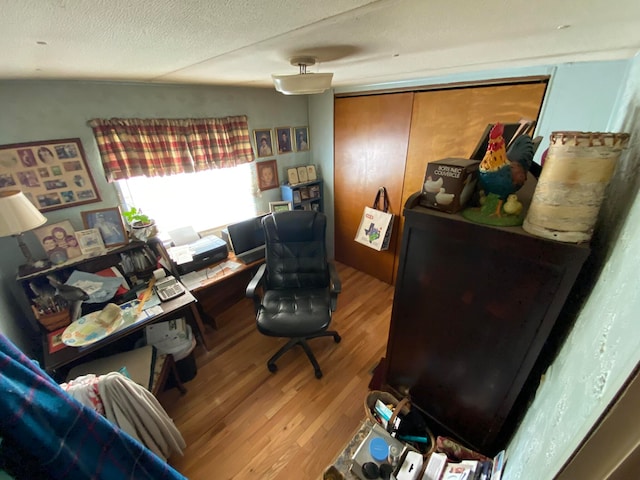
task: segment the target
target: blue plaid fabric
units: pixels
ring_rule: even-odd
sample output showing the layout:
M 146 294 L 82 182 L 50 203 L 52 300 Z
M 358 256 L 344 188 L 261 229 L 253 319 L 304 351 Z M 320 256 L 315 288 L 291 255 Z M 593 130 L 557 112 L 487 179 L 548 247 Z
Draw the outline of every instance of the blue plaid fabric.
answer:
M 34 362 L 28 358 L 0 333 L 0 418 L 0 456 L 11 452 L 13 463 L 17 463 L 15 458 L 16 452 L 24 452 L 26 462 L 36 460 L 41 468 L 50 478 L 82 479 L 186 479 L 184 477 L 140 443 L 91 409 L 84 406 L 68 395 Z

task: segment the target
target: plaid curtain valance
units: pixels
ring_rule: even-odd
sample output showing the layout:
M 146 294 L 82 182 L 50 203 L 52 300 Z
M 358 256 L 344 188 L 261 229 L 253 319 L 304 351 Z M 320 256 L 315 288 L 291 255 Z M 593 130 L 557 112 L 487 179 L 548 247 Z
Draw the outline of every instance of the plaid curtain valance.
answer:
M 88 122 L 92 129 L 99 149 L 107 180 L 111 181 L 138 176 L 162 176 L 220 168 L 227 168 L 253 161 L 255 157 L 251 146 L 247 116 L 234 116 L 222 118 L 182 119 L 93 119 Z

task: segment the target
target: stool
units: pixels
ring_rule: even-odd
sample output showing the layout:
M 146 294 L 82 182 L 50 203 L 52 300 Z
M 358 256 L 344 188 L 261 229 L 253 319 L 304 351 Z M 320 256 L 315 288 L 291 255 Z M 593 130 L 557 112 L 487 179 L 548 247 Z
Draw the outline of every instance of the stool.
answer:
M 162 392 L 170 375 L 172 375 L 176 386 L 181 394 L 185 394 L 186 390 L 178 374 L 174 360 L 172 355 L 158 354 L 155 347 L 148 345 L 143 347 L 95 360 L 75 366 L 68 372 L 66 382 L 83 375 L 90 374 L 100 375 L 119 371 L 125 367 L 129 377 L 138 384 L 146 388 L 155 396 Z

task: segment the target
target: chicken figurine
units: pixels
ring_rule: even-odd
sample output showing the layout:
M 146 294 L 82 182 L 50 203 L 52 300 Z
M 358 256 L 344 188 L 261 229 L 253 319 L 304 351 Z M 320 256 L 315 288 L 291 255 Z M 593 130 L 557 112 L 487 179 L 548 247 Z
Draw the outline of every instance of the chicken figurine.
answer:
M 518 191 L 524 184 L 533 159 L 534 151 L 533 143 L 530 137 L 526 135 L 522 135 L 516 138 L 507 152 L 503 136 L 504 128 L 502 124 L 496 123 L 490 133 L 487 151 L 479 166 L 479 179 L 482 187 L 488 195 L 493 194 L 499 197 L 498 206 L 494 214 L 500 216 L 503 203 L 509 195 Z

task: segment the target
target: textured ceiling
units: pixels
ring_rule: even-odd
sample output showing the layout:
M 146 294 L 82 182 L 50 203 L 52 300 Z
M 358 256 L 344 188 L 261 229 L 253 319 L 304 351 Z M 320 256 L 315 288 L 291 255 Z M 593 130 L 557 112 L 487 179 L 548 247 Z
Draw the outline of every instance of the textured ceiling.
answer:
M 334 87 L 366 85 L 493 68 L 579 61 L 630 58 L 640 50 L 640 1 L 562 0 L 514 1 L 504 0 L 319 0 L 0 0 L 0 79 L 79 79 L 224 85 L 271 86 L 271 73 L 297 74 L 297 68 L 290 65 L 288 59 L 299 54 L 318 56 L 319 63 L 310 71 L 334 72 Z

